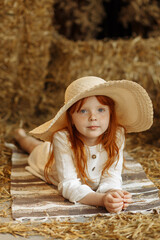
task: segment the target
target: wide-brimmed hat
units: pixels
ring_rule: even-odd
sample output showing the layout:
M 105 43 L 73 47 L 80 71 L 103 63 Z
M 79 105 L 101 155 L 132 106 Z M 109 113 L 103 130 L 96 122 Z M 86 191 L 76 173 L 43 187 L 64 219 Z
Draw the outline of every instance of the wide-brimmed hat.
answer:
M 107 96 L 113 99 L 115 103 L 115 107 L 118 123 L 125 127 L 126 132 L 140 132 L 146 130 L 150 128 L 153 122 L 153 108 L 152 103 L 145 89 L 140 85 L 132 81 L 126 80 L 116 80 L 106 81 L 98 77 L 90 76 L 86 76 L 88 77 L 83 77 L 76 80 L 71 83 L 66 90 L 65 95 L 65 102 L 62 108 L 58 112 L 53 119 L 41 125 L 30 132 L 31 135 L 42 140 L 47 141 L 51 141 L 52 136 L 54 132 L 67 127 L 67 123 L 66 112 L 71 106 L 79 100 L 89 96 L 102 95 Z

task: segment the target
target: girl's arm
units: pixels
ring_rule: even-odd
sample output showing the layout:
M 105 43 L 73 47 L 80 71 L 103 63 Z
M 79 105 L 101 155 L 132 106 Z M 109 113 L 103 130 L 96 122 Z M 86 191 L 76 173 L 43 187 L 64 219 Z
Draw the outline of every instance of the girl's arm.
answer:
M 93 192 L 88 194 L 78 202 L 80 202 L 80 203 L 89 205 L 98 206 L 104 206 L 104 202 L 103 199 L 105 195 L 105 193 L 99 193 Z
M 131 194 L 126 191 L 120 190 L 109 190 L 108 192 L 104 193 L 95 193 L 97 192 L 87 194 L 84 198 L 79 201 L 81 203 L 89 205 L 101 206 L 105 207 L 108 212 L 113 213 L 121 211 L 121 210 L 126 208 L 132 201 Z

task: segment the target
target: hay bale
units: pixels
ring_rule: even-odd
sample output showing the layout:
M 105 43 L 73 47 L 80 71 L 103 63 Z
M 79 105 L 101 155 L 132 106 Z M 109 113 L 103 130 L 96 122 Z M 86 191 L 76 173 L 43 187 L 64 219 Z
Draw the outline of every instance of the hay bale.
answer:
M 61 34 L 67 38 L 69 39 L 76 40 L 85 40 L 93 38 L 95 38 L 99 31 L 101 30 L 100 25 L 105 15 L 105 12 L 103 6 L 103 0 L 98 0 L 100 1 L 94 0 L 83 1 L 75 0 L 55 0 L 54 3 L 54 18 L 53 20 L 55 29 Z
M 43 82 L 47 72 L 47 67 L 50 57 L 50 53 L 51 37 L 53 32 L 52 23 L 52 10 L 53 0 L 40 0 L 32 1 L 13 0 L 9 1 L 3 1 L 2 4 L 0 29 L 1 41 L 0 66 L 0 84 L 1 99 L 3 102 L 2 107 L 0 112 L 3 119 L 16 118 L 22 115 L 31 115 L 34 113 L 36 104 L 39 100 L 39 93 L 43 86 Z
M 121 39 L 117 40 L 99 41 L 94 40 L 73 42 L 57 34 L 53 28 L 53 5 L 61 9 L 64 5 L 65 1 L 51 0 L 39 0 L 33 1 L 11 0 L 11 1 L 2 1 L 0 29 L 1 42 L 0 65 L 0 99 L 3 103 L 0 112 L 1 118 L 4 120 L 8 119 L 16 121 L 21 118 L 32 121 L 34 115 L 34 120 L 42 114 L 48 118 L 56 112 L 63 103 L 63 97 L 65 88 L 70 82 L 79 77 L 87 75 L 95 75 L 107 79 L 128 79 L 141 83 L 148 91 L 154 103 L 156 116 L 159 116 L 160 99 L 159 88 L 159 60 L 160 54 L 159 43 L 160 37 L 146 39 L 136 38 L 125 40 Z M 64 12 L 69 15 L 75 5 L 74 21 L 81 26 L 81 36 L 83 36 L 87 30 L 86 38 L 93 37 L 94 31 L 102 19 L 100 18 L 100 12 L 103 16 L 102 3 L 100 0 L 96 9 L 96 1 L 89 1 L 81 3 L 71 0 L 70 5 L 66 3 Z M 89 19 L 90 10 L 94 8 L 91 22 L 87 21 L 87 25 L 84 19 Z M 81 8 L 76 10 L 79 3 Z
M 17 76 L 18 57 L 19 39 L 17 38 L 19 30 L 18 27 L 20 27 L 20 20 L 18 14 L 18 1 L 4 1 L 1 3 L 2 7 L 0 9 L 0 14 L 1 18 L 0 25 L 0 50 L 1 48 L 0 55 L 0 90 L 1 94 L 0 95 L 0 99 L 1 103 L 3 103 L 1 106 L 0 115 L 2 119 L 7 119 L 11 112 L 8 109 L 8 112 L 6 108 L 11 105 L 12 100 L 11 99 L 11 95 L 13 95 L 13 80 L 15 80 Z
M 119 34 L 122 36 L 135 36 L 139 35 L 143 37 L 156 37 L 160 35 L 160 6 L 158 0 L 151 1 L 147 0 L 123 0 L 119 1 L 107 0 L 99 0 L 101 1 L 93 0 L 84 1 L 72 0 L 55 0 L 54 5 L 54 12 L 55 12 L 53 21 L 56 31 L 71 40 L 87 40 L 95 38 L 111 37 L 115 37 Z
M 156 37 L 160 36 L 160 5 L 158 0 L 151 1 L 147 0 L 122 0 L 125 4 L 120 13 L 119 19 L 122 24 L 126 28 L 130 25 L 131 25 L 132 31 L 133 37 L 134 35 L 135 34 L 140 35 L 146 37 Z

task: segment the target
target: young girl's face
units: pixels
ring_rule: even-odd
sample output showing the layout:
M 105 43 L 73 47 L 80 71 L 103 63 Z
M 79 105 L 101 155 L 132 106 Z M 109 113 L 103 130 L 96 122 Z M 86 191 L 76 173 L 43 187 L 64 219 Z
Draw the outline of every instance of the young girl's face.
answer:
M 108 127 L 110 118 L 110 114 L 109 107 L 100 103 L 95 96 L 91 96 L 91 97 L 86 98 L 82 106 L 79 111 L 75 111 L 72 115 L 72 121 L 77 130 L 80 134 L 85 144 L 89 146 L 92 146 L 97 144 L 98 137 L 106 131 Z

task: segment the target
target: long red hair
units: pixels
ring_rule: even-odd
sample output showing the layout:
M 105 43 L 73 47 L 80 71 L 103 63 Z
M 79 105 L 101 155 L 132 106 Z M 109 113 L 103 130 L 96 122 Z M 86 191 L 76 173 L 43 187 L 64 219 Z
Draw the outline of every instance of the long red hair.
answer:
M 106 150 L 108 157 L 102 171 L 102 175 L 106 170 L 107 172 L 112 165 L 116 160 L 118 163 L 119 150 L 119 146 L 117 142 L 117 138 L 116 133 L 119 127 L 123 127 L 118 124 L 118 123 L 115 110 L 115 105 L 114 101 L 110 98 L 106 96 L 98 96 L 100 95 L 96 96 L 97 99 L 101 104 L 109 106 L 110 114 L 110 119 L 108 129 L 99 137 L 98 142 L 102 144 L 103 148 Z M 88 181 L 92 181 L 88 178 L 86 170 L 87 168 L 87 157 L 84 144 L 77 129 L 72 125 L 72 114 L 76 111 L 80 111 L 80 110 L 83 105 L 86 98 L 80 100 L 71 106 L 67 111 L 67 129 L 69 133 L 69 140 L 71 143 L 72 148 L 74 155 L 74 163 L 77 171 L 78 177 L 80 177 L 82 181 L 83 182 L 87 184 Z M 48 175 L 50 169 L 53 163 L 54 159 L 54 150 L 50 151 L 50 156 L 46 165 L 45 168 L 44 172 L 47 182 L 50 182 Z

